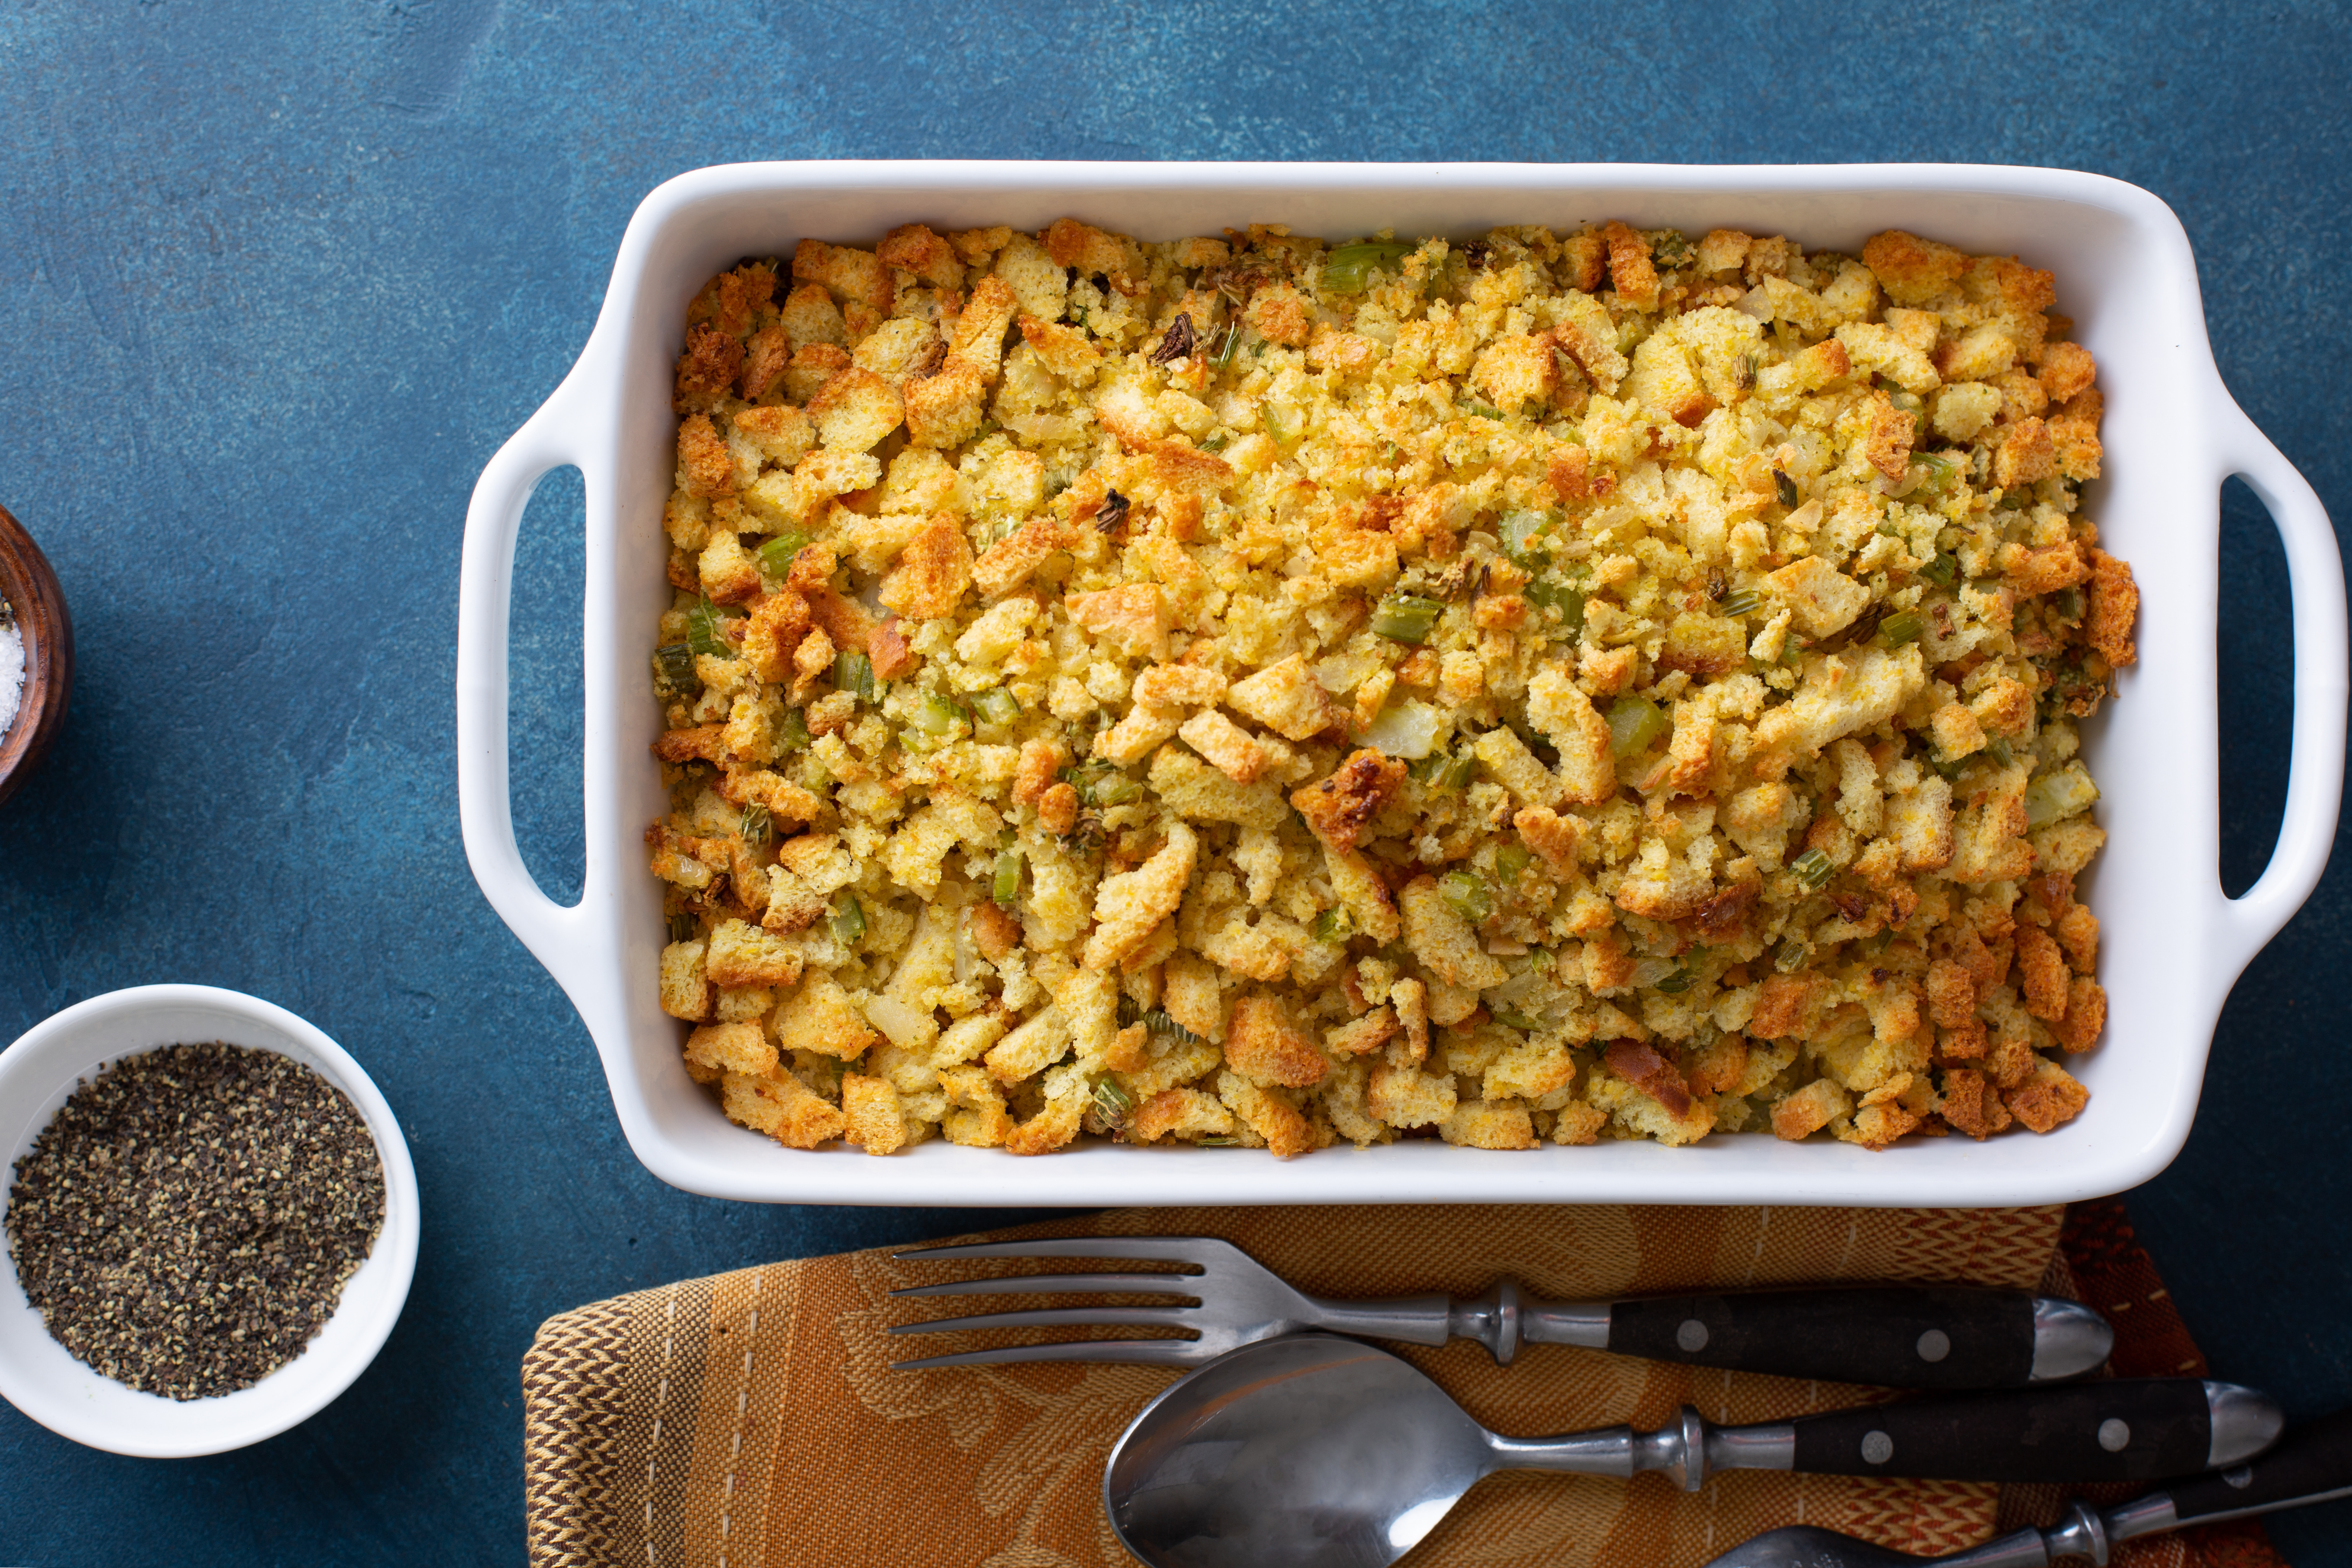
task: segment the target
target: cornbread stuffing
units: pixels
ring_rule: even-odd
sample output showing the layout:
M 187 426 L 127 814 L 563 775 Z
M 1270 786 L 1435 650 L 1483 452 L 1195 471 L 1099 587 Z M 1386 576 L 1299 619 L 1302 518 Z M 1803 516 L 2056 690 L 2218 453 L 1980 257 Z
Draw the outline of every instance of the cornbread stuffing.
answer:
M 2133 657 L 2137 590 L 2077 502 L 2099 470 L 2101 393 L 2043 271 L 1890 231 L 1847 256 L 1745 233 L 1504 228 L 1465 244 L 1381 236 L 1334 246 L 1272 225 L 1152 245 L 1065 218 L 1045 231 L 895 229 L 872 249 L 815 242 L 716 277 L 691 304 L 677 372 L 677 480 L 665 517 L 674 598 L 652 662 L 673 810 L 646 834 L 670 926 L 659 996 L 690 1027 L 683 1061 L 738 1123 L 807 1150 L 839 1140 L 882 1155 L 931 1137 L 1039 1155 L 1092 1136 L 1307 1151 L 1417 1137 L 1496 1150 L 1749 1132 L 1887 1146 L 1907 1134 L 2049 1133 L 2086 1101 L 2063 1061 L 2099 1040 L 2098 924 L 2074 890 L 2104 840 L 2075 732 Z

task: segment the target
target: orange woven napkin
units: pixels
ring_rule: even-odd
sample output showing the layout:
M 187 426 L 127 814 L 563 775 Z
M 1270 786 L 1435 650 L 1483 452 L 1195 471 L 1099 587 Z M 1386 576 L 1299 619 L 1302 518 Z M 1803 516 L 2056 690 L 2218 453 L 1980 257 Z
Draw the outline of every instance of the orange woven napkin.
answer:
M 870 1251 L 778 1263 L 604 1301 L 549 1320 L 523 1362 L 530 1561 L 539 1568 L 642 1563 L 667 1568 L 841 1568 L 842 1563 L 979 1564 L 988 1568 L 1122 1568 L 1129 1562 L 1102 1516 L 1098 1481 L 1110 1443 L 1174 1370 L 1064 1364 L 892 1373 L 889 1360 L 927 1352 L 885 1335 L 889 1323 L 976 1310 L 957 1301 L 890 1301 L 887 1291 L 969 1270 L 1032 1271 L 1041 1264 L 898 1264 Z M 1124 1209 L 998 1233 L 1001 1237 L 1155 1233 L 1223 1236 L 1314 1294 L 1480 1293 L 1505 1273 L 1550 1298 L 1596 1298 L 1704 1287 L 1732 1289 L 1823 1281 L 1954 1281 L 2019 1287 L 2082 1280 L 2058 1250 L 2063 1211 L 1578 1207 Z M 2053 1518 L 2059 1493 L 1975 1484 L 1729 1472 L 1686 1494 L 1655 1474 L 1627 1481 L 1506 1472 L 1476 1487 L 1410 1559 L 1415 1568 L 1675 1568 L 1696 1565 L 1775 1523 L 1811 1521 L 1918 1553 L 1958 1551 L 2024 1517 Z M 1654 1427 L 1687 1401 L 1719 1422 L 1771 1419 L 1891 1396 L 1861 1387 L 1685 1368 L 1565 1347 L 1535 1346 L 1501 1369 L 1474 1343 L 1398 1348 L 1496 1430 L 1528 1436 L 1626 1421 Z M 2237 1529 L 2227 1557 L 2194 1556 L 2186 1536 L 2138 1545 L 2116 1562 L 2147 1568 L 2273 1568 L 2258 1529 Z M 2196 1357 L 2154 1278 L 2111 1268 L 2094 1283 L 2134 1295 L 2118 1328 L 2134 1344 L 2168 1315 L 2178 1336 L 2153 1354 Z M 1037 1298 L 1002 1297 L 990 1309 L 1035 1304 Z

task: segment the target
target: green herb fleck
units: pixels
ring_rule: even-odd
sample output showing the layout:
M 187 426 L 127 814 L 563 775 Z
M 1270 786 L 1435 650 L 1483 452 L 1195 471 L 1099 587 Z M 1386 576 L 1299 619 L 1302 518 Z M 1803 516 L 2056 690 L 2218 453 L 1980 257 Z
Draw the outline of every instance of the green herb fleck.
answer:
M 1092 1100 L 1103 1121 L 1114 1127 L 1123 1124 L 1134 1108 L 1135 1102 L 1132 1095 L 1113 1075 L 1106 1074 L 1093 1082 Z

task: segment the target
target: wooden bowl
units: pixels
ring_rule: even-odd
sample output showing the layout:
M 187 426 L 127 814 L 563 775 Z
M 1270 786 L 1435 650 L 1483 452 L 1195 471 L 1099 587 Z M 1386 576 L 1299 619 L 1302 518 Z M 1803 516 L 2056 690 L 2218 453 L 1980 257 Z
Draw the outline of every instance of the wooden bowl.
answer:
M 70 693 L 73 660 L 72 631 L 67 605 L 56 575 L 30 535 L 5 507 L 0 507 L 0 595 L 13 610 L 25 647 L 24 685 L 16 716 L 0 737 L 0 804 L 5 801 L 45 757 L 65 722 Z

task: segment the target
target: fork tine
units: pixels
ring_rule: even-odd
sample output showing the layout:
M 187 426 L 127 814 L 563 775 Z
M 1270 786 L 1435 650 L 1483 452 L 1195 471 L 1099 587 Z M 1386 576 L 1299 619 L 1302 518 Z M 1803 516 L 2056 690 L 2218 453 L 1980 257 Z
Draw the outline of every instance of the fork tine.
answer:
M 1183 1326 L 1181 1314 L 1196 1311 L 1188 1307 L 1104 1307 L 1097 1308 L 1052 1308 L 976 1314 L 892 1325 L 887 1332 L 895 1335 L 998 1328 L 1077 1324 Z
M 1200 1276 L 1165 1273 L 1130 1274 L 1102 1272 L 982 1277 L 897 1290 L 888 1293 L 895 1297 L 922 1297 L 974 1294 L 1050 1293 L 1062 1292 L 1143 1293 L 1197 1297 Z
M 1206 1268 L 1211 1260 L 1205 1254 L 1213 1248 L 1224 1245 L 1211 1239 L 1182 1237 L 1093 1237 L 954 1245 L 914 1249 L 892 1254 L 895 1261 L 959 1258 L 1097 1258 L 1185 1262 Z
M 952 1366 L 1050 1361 L 1079 1361 L 1112 1364 L 1188 1365 L 1208 1359 L 1198 1342 L 1171 1339 L 1127 1341 L 1075 1341 L 959 1353 L 893 1364 L 891 1370 L 916 1370 Z

